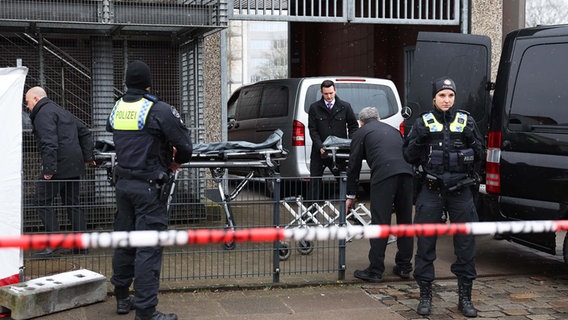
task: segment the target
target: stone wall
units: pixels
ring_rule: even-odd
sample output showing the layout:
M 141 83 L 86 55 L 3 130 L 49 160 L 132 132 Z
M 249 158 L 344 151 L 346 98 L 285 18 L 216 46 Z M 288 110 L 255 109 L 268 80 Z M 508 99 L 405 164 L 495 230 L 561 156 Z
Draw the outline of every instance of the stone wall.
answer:
M 203 72 L 204 76 L 204 107 L 205 143 L 222 141 L 221 137 L 222 133 L 221 126 L 222 107 L 225 102 L 221 100 L 221 56 L 221 33 L 217 32 L 208 36 L 204 40 L 204 47 L 205 47 Z
M 491 68 L 492 74 L 492 81 L 495 81 L 495 77 L 497 72 L 499 59 L 500 57 L 503 38 L 503 29 L 502 25 L 503 17 L 503 4 L 502 0 L 471 0 L 471 27 L 470 34 L 485 35 L 491 39 L 492 47 L 492 64 Z

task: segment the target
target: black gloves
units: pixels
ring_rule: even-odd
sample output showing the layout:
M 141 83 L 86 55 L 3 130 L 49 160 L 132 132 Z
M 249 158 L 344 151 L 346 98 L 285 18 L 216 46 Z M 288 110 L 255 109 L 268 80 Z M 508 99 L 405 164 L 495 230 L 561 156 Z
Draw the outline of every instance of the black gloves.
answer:
M 429 141 L 431 137 L 430 134 L 430 130 L 429 128 L 425 126 L 418 125 L 414 127 L 416 130 L 416 143 L 420 144 L 424 144 L 428 142 Z
M 475 143 L 475 140 L 473 128 L 472 126 L 465 126 L 464 129 L 463 133 L 466 141 L 469 144 Z

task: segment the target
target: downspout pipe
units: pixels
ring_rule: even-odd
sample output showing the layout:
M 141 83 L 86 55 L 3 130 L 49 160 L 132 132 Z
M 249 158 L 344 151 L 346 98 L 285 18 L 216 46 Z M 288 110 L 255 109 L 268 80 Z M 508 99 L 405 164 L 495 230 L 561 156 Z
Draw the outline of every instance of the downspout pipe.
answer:
M 461 33 L 464 34 L 469 34 L 471 29 L 471 11 L 470 9 L 472 0 L 461 0 L 461 24 L 460 22 L 461 28 Z

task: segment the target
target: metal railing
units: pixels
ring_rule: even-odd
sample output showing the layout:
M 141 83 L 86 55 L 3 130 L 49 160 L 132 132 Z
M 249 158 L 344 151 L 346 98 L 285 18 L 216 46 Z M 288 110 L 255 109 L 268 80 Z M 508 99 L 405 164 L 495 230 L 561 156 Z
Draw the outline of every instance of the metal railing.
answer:
M 403 24 L 460 25 L 460 0 L 272 0 L 268 1 L 248 0 L 229 0 L 229 6 L 234 11 L 229 13 L 231 19 L 242 20 L 260 20 L 322 22 L 335 22 Z
M 51 1 L 31 0 L 2 0 L 0 4 L 0 21 L 44 23 L 50 23 L 69 24 L 64 28 L 73 28 L 72 24 L 97 24 L 102 26 L 107 25 L 142 26 L 225 26 L 227 22 L 226 6 L 224 1 L 201 0 L 184 1 L 174 0 L 137 1 L 121 0 L 55 0 Z
M 171 286 L 187 286 L 182 280 L 191 280 L 192 285 L 207 287 L 218 285 L 221 278 L 223 284 L 252 284 L 285 282 L 304 277 L 308 274 L 315 274 L 311 281 L 319 282 L 343 280 L 345 275 L 345 240 L 289 243 L 239 243 L 233 246 L 225 244 L 208 244 L 165 248 L 161 278 Z M 278 192 L 281 180 L 277 179 L 274 197 L 267 195 L 266 184 L 250 180 L 228 204 L 229 212 L 225 211 L 219 195 L 218 182 L 225 186 L 224 191 L 228 193 L 235 191 L 240 180 L 225 179 L 221 181 L 199 178 L 198 169 L 184 168 L 178 182 L 175 196 L 170 206 L 170 229 L 185 230 L 205 228 L 210 229 L 227 229 L 227 213 L 233 217 L 236 228 L 261 227 L 303 228 L 345 223 L 345 212 L 339 212 L 346 199 L 339 199 L 340 189 L 345 187 L 345 178 L 335 183 L 327 183 L 323 200 L 317 204 L 303 200 L 301 193 L 281 200 Z M 92 249 L 86 254 L 66 254 L 46 259 L 35 256 L 31 250 L 24 253 L 24 279 L 30 279 L 78 268 L 85 268 L 102 274 L 110 278 L 112 274 L 112 249 Z M 81 208 L 88 221 L 88 231 L 104 232 L 111 231 L 116 208 L 113 187 L 109 184 L 93 177 L 100 168 L 90 168 L 81 183 Z M 36 213 L 38 207 L 34 199 L 35 180 L 25 180 L 24 184 L 23 229 L 26 234 L 43 233 L 43 226 Z M 67 217 L 67 208 L 58 200 L 52 204 L 63 232 L 69 232 L 71 227 Z M 194 179 L 200 179 L 209 188 L 205 190 L 192 190 L 190 186 L 199 185 Z M 305 218 L 309 207 L 316 210 L 309 210 L 315 220 Z

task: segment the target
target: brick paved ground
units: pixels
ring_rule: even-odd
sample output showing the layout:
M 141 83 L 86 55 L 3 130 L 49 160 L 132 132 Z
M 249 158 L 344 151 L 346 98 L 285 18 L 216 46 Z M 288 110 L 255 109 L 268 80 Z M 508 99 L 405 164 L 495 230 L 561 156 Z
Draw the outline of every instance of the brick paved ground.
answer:
M 472 293 L 472 298 L 475 306 L 479 311 L 477 319 L 504 319 L 511 320 L 522 319 L 527 320 L 568 319 L 568 278 L 554 278 L 542 276 L 516 276 L 512 277 L 483 277 L 475 281 Z M 370 285 L 366 284 L 361 287 L 373 298 L 379 301 L 406 319 L 420 319 L 415 310 L 419 293 L 418 285 L 413 282 L 393 282 Z M 464 319 L 457 307 L 457 283 L 455 279 L 436 280 L 433 285 L 433 309 L 430 319 Z
M 315 319 L 338 320 L 395 320 L 424 319 L 415 312 L 418 299 L 418 287 L 413 280 L 405 281 L 398 280 L 375 284 L 371 284 L 354 281 L 343 284 L 281 288 L 248 289 L 238 289 L 219 291 L 162 292 L 159 296 L 160 301 L 159 308 L 164 311 L 177 313 L 180 320 L 246 319 L 253 320 L 278 319 L 285 320 L 311 320 Z M 546 275 L 532 276 L 516 275 L 512 276 L 484 276 L 475 281 L 472 298 L 476 307 L 479 311 L 477 319 L 536 320 L 568 319 L 568 277 Z M 133 313 L 127 316 L 115 314 L 116 303 L 114 297 L 110 296 L 103 302 L 85 306 L 36 318 L 44 320 L 130 320 L 134 318 Z M 434 282 L 433 291 L 433 312 L 429 319 L 437 320 L 456 319 L 466 319 L 457 309 L 457 285 L 455 279 L 445 278 Z

